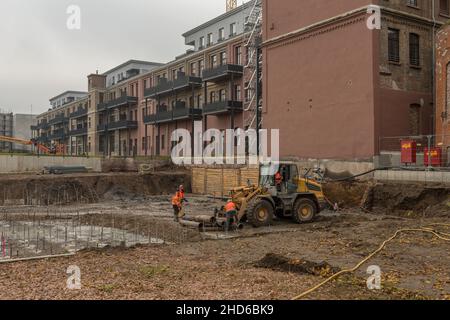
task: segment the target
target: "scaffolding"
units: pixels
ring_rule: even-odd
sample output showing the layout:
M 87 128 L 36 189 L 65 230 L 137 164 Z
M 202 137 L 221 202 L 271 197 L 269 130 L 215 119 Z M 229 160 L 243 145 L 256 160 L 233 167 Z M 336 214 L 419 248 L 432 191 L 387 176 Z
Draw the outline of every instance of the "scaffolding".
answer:
M 0 110 L 0 136 L 13 137 L 14 119 L 13 113 L 7 112 Z M 13 147 L 13 146 L 12 142 L 0 141 L 0 152 L 11 152 Z
M 262 0 L 255 0 L 249 15 L 245 22 L 244 44 L 246 49 L 246 54 L 247 58 L 244 70 L 244 82 L 245 88 L 244 107 L 244 125 L 247 130 L 252 129 L 259 130 L 262 126 L 262 100 L 261 96 L 262 86 L 261 78 L 262 64 L 262 56 L 260 48 L 262 40 Z

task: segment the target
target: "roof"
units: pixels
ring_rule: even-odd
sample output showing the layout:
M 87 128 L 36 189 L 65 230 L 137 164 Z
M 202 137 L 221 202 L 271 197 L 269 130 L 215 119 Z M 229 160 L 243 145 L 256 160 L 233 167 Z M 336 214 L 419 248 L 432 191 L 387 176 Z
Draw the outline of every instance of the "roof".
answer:
M 82 94 L 86 95 L 89 93 L 82 91 L 76 91 L 68 90 L 70 91 L 66 91 L 50 99 L 50 101 L 54 100 L 60 97 L 64 96 L 68 94 Z
M 193 29 L 188 31 L 181 36 L 186 37 L 187 37 L 199 31 L 217 23 L 235 14 L 248 8 L 253 4 L 255 0 L 251 0 L 234 9 L 223 14 L 219 16 L 200 25 Z
M 122 68 L 127 65 L 135 63 L 136 64 L 142 64 L 150 66 L 159 66 L 163 65 L 162 63 L 150 62 L 149 61 L 135 60 L 132 59 L 120 65 L 115 67 L 108 71 L 102 74 L 105 75 L 106 75 L 117 70 Z

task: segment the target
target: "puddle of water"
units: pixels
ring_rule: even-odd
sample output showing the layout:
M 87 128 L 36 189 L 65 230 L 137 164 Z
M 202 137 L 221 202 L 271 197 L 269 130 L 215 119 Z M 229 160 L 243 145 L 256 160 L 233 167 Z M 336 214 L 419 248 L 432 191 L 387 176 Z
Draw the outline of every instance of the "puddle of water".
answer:
M 24 258 L 48 255 L 52 255 L 77 252 L 77 251 L 88 248 L 103 248 L 107 246 L 116 247 L 129 247 L 141 244 L 164 244 L 164 240 L 149 236 L 145 236 L 137 232 L 132 232 L 122 229 L 113 228 L 90 225 L 75 224 L 73 220 L 55 220 L 51 221 L 0 221 L 0 260 L 15 258 Z

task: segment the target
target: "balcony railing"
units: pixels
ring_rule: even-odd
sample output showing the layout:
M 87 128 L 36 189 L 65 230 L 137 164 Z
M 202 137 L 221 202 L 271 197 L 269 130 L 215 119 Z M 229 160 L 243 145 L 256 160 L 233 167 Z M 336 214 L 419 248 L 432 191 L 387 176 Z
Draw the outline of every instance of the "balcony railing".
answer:
M 97 111 L 104 111 L 107 109 L 111 109 L 123 106 L 129 105 L 133 105 L 138 103 L 138 99 L 137 97 L 129 96 L 123 96 L 121 97 L 108 102 L 101 103 L 97 105 Z
M 189 119 L 198 120 L 202 118 L 202 109 L 189 108 L 185 107 L 185 104 L 180 104 L 172 110 L 160 110 L 155 114 L 148 115 L 144 117 L 144 124 L 160 124 L 167 123 L 180 120 L 187 120 Z
M 97 131 L 101 132 L 125 129 L 137 129 L 138 127 L 138 123 L 137 121 L 123 120 L 118 120 L 120 121 L 111 122 L 107 124 L 101 124 L 97 126 Z
M 159 96 L 169 95 L 180 91 L 192 88 L 192 86 L 197 87 L 202 85 L 202 79 L 199 77 L 189 76 L 184 73 L 179 72 L 176 79 L 172 81 L 168 81 L 168 80 L 164 78 L 160 80 L 159 84 L 154 87 L 146 89 L 144 93 L 144 98 L 155 98 Z
M 82 117 L 87 115 L 87 109 L 85 108 L 81 108 L 76 111 L 70 114 L 70 118 L 75 118 Z
M 64 130 L 65 129 L 57 129 L 59 130 L 55 130 L 47 137 L 51 140 L 58 140 L 62 139 L 66 136 Z
M 243 105 L 242 101 L 232 101 L 228 100 L 226 101 L 220 101 L 211 103 L 204 105 L 203 109 L 203 113 L 204 115 L 208 115 L 221 114 L 231 112 L 234 108 L 234 112 L 242 112 L 243 110 Z
M 69 121 L 69 118 L 68 118 L 63 115 L 59 115 L 49 121 L 48 123 L 49 125 L 53 125 L 67 122 Z
M 69 136 L 74 136 L 87 135 L 88 131 L 89 130 L 85 127 L 83 128 L 79 128 L 71 130 L 69 134 L 71 135 Z
M 244 67 L 241 65 L 226 64 L 214 68 L 203 70 L 202 74 L 203 80 L 204 81 L 218 81 L 228 77 L 232 74 L 233 74 L 238 77 L 243 75 Z
M 137 129 L 138 127 L 138 122 L 136 121 L 124 120 L 120 120 L 122 121 L 118 121 L 110 123 L 108 125 L 109 130 L 130 129 Z

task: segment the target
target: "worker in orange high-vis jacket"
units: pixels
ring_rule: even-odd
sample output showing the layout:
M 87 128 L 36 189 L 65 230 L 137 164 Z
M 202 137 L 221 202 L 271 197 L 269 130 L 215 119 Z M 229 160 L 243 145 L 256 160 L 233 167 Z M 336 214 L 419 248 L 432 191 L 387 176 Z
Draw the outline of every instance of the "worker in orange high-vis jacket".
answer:
M 283 177 L 280 171 L 276 171 L 278 172 L 275 175 L 275 184 L 277 188 L 277 189 L 280 193 L 282 190 Z
M 179 216 L 182 209 L 182 200 L 180 197 L 180 195 L 178 190 L 178 188 L 176 193 L 172 198 L 172 204 L 174 212 L 174 221 L 177 222 L 179 221 Z
M 186 199 L 185 194 L 185 190 L 183 185 L 180 185 L 178 189 L 178 194 L 181 200 L 182 205 L 183 203 L 184 202 L 190 202 Z
M 226 231 L 229 231 L 230 227 L 230 225 L 234 227 L 232 228 L 236 227 L 237 205 L 231 200 L 233 199 L 229 199 L 227 203 L 224 208 L 226 213 Z

